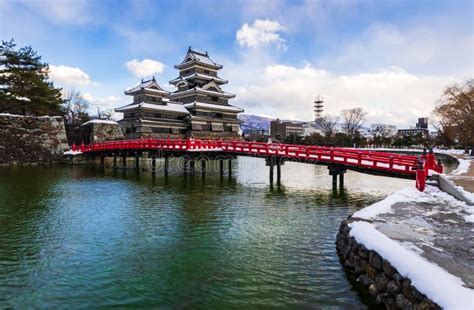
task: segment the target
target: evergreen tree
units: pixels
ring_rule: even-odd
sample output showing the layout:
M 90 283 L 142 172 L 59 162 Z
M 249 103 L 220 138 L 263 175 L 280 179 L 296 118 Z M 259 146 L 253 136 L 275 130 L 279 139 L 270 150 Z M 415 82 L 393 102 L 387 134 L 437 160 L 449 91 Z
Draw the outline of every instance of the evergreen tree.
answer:
M 41 57 L 29 46 L 23 47 L 18 50 L 15 49 L 16 45 L 13 39 L 10 41 L 2 41 L 0 48 L 0 113 L 11 113 L 29 115 L 56 115 L 61 114 L 61 89 L 55 88 L 52 82 L 48 80 L 49 64 L 41 62 Z

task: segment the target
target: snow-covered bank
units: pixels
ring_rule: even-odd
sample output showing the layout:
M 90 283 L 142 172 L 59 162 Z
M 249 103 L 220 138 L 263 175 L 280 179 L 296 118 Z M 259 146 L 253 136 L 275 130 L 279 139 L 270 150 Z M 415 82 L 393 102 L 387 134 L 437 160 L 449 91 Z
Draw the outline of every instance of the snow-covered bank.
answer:
M 474 290 L 464 287 L 464 282 L 459 278 L 452 275 L 442 268 L 420 256 L 420 255 L 403 247 L 397 242 L 389 238 L 380 232 L 370 223 L 360 221 L 349 224 L 350 229 L 350 235 L 354 237 L 357 242 L 364 245 L 367 249 L 375 251 L 394 266 L 402 276 L 409 278 L 414 286 L 422 293 L 442 307 L 448 309 L 470 309 L 474 306 L 473 302 Z
M 354 213 L 351 217 L 370 220 L 374 219 L 379 215 L 393 212 L 392 206 L 396 203 L 408 202 L 434 204 L 444 201 L 444 203 L 455 205 L 461 207 L 466 212 L 470 214 L 469 216 L 463 216 L 466 221 L 472 221 L 472 217 L 474 217 L 474 206 L 470 206 L 463 202 L 456 199 L 452 196 L 433 186 L 427 186 L 424 192 L 420 192 L 414 187 L 406 187 L 388 196 L 384 199 Z M 474 198 L 473 194 L 465 191 L 459 187 L 459 190 L 463 192 L 467 197 Z
M 405 188 L 370 206 L 356 212 L 347 220 L 342 222 L 336 242 L 338 253 L 348 271 L 356 275 L 359 282 L 366 286 L 369 293 L 378 304 L 383 303 L 388 308 L 405 308 L 409 307 L 436 308 L 436 305 L 448 309 L 474 309 L 474 275 L 472 267 L 472 255 L 470 242 L 474 228 L 474 208 L 433 186 L 427 186 L 425 192 L 420 192 L 413 187 Z
M 457 159 L 459 162 L 459 164 L 458 167 L 450 174 L 455 175 L 460 175 L 468 172 L 471 162 L 472 161 L 468 159 L 458 158 Z

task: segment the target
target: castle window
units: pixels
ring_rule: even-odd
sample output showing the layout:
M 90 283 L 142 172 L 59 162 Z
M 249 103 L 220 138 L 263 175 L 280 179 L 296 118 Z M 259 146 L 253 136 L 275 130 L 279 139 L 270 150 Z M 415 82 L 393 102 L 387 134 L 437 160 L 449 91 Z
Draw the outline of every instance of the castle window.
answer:
M 217 102 L 218 102 L 218 97 L 214 96 L 211 97 L 212 101 Z

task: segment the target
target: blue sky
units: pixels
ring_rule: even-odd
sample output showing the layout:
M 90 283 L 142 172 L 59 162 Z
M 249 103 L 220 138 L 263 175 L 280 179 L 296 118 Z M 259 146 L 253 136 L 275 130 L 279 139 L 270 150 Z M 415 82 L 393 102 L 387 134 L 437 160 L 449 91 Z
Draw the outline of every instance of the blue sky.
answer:
M 173 65 L 181 61 L 189 45 L 209 52 L 214 60 L 224 65 L 221 76 L 229 80 L 226 90 L 237 93 L 233 103 L 246 109 L 246 113 L 285 118 L 312 119 L 312 99 L 319 94 L 326 98 L 325 112 L 337 115 L 341 109 L 361 106 L 368 112 L 368 123 L 383 122 L 403 126 L 413 124 L 418 116 L 428 116 L 442 92 L 444 86 L 473 76 L 474 30 L 474 5 L 472 1 L 252 1 L 124 1 L 0 0 L 0 33 L 2 39 L 14 38 L 19 45 L 32 45 L 52 67 L 51 77 L 59 87 L 80 89 L 96 105 L 109 109 L 129 102 L 123 94 L 123 90 L 136 84 L 142 75 L 153 73 L 161 85 L 169 90 L 174 90 L 167 82 L 178 75 Z

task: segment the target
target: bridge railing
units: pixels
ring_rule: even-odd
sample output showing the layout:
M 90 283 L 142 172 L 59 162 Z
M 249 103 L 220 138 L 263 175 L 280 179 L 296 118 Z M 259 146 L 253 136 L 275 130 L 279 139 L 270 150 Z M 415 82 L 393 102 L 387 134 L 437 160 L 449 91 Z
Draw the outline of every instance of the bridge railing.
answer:
M 311 161 L 338 164 L 353 167 L 398 173 L 408 175 L 416 175 L 418 189 L 423 190 L 430 170 L 443 172 L 441 163 L 437 162 L 433 153 L 423 154 L 419 159 L 415 156 L 348 148 L 341 148 L 318 146 L 240 141 L 205 140 L 183 139 L 137 139 L 135 140 L 126 140 L 102 142 L 80 147 L 72 146 L 72 151 L 79 151 L 83 153 L 130 150 L 139 151 L 164 150 L 181 151 L 219 151 L 241 155 L 254 156 L 273 156 L 306 162 Z

